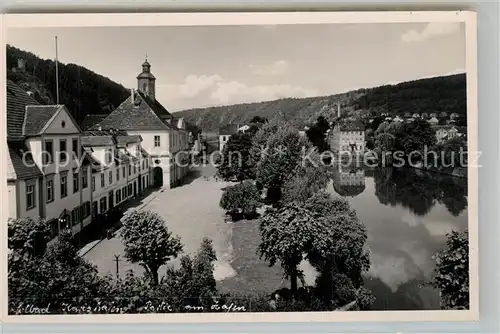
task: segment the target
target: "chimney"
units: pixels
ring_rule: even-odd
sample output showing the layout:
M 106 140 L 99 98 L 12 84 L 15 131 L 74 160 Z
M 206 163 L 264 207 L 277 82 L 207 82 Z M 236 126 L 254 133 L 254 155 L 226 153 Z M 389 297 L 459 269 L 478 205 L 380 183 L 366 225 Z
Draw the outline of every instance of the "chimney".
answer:
M 134 89 L 132 89 L 134 88 L 130 89 L 131 93 L 131 101 L 133 104 L 135 100 L 134 97 Z

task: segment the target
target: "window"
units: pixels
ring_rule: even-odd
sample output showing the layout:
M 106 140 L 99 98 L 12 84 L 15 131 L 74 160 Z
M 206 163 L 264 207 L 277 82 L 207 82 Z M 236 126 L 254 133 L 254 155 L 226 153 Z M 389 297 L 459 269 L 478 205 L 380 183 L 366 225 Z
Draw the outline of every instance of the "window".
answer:
M 136 172 L 136 166 L 134 163 L 133 170 L 133 174 L 137 173 Z
M 95 176 L 92 176 L 92 191 L 95 191 L 96 189 L 96 185 Z
M 45 150 L 44 157 L 44 164 L 50 164 L 54 162 L 53 157 L 53 141 L 51 140 L 46 140 L 44 143 L 44 152 Z
M 73 174 L 73 185 L 74 193 L 76 193 L 79 189 L 79 178 L 78 171 L 74 171 Z
M 104 188 L 105 186 L 105 182 L 104 173 L 101 173 L 101 188 Z
M 160 136 L 154 136 L 154 147 L 160 147 Z
M 131 174 L 131 165 L 129 165 L 128 168 L 128 173 L 130 177 Z
M 65 162 L 67 158 L 67 144 L 66 139 L 60 139 L 59 144 L 59 158 L 61 162 Z
M 89 180 L 88 169 L 86 168 L 82 168 L 82 189 L 86 189 L 89 184 Z
M 100 212 L 101 214 L 105 212 L 106 212 L 107 208 L 107 204 L 106 197 L 104 197 L 100 199 Z
M 112 149 L 107 149 L 105 154 L 105 158 L 106 164 L 111 164 L 113 155 L 112 154 Z
M 126 189 L 124 186 L 121 190 L 122 194 L 122 198 L 124 201 L 127 197 Z
M 147 169 L 148 167 L 149 163 L 148 165 L 148 160 L 145 160 L 146 166 Z
M 145 160 L 143 160 L 142 163 L 142 170 L 146 169 L 145 168 Z
M 117 183 L 120 179 L 120 171 L 118 168 L 116 171 L 116 175 Z
M 35 185 L 34 183 L 32 184 L 27 184 L 26 187 L 26 206 L 27 210 L 29 210 L 35 207 Z
M 82 176 L 81 174 L 82 182 L 82 189 L 86 189 L 88 185 L 88 172 L 87 168 L 83 168 L 82 171 Z
M 132 194 L 132 184 L 129 184 L 128 187 L 128 196 L 130 197 Z
M 122 168 L 122 175 L 124 179 L 126 176 L 126 170 L 124 165 Z
M 61 198 L 63 198 L 67 196 L 67 174 L 63 175 L 60 175 L 60 188 Z
M 83 216 L 82 214 L 83 219 L 85 219 L 90 216 L 90 203 L 89 201 L 85 202 L 83 206 Z
M 53 184 L 53 180 L 46 180 L 46 202 L 49 203 L 53 201 L 54 199 L 54 193 Z
M 79 158 L 79 154 L 78 150 L 79 152 L 78 145 L 78 140 L 79 139 L 75 138 L 73 139 L 72 140 L 72 148 L 75 159 Z
M 113 176 L 112 171 L 109 171 L 109 184 L 111 185 L 113 182 Z
M 121 192 L 120 190 L 116 190 L 116 193 L 115 198 L 116 196 L 116 201 L 117 203 L 121 202 Z
M 143 83 L 143 92 L 146 93 L 147 89 L 147 84 L 145 83 Z
M 79 219 L 79 208 L 76 208 L 72 210 L 71 214 L 72 226 L 74 226 L 78 223 Z

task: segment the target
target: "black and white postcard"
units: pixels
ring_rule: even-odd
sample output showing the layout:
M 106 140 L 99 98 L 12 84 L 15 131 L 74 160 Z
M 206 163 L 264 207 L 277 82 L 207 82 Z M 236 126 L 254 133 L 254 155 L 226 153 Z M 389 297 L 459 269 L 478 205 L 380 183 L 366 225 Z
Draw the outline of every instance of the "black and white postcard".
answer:
M 295 13 L 60 14 L 21 14 L 3 16 L 2 128 L 4 132 L 2 206 L 2 318 L 8 322 L 97 322 L 395 321 L 456 321 L 478 319 L 478 218 L 477 173 L 480 163 L 477 141 L 476 15 L 472 12 L 305 12 Z

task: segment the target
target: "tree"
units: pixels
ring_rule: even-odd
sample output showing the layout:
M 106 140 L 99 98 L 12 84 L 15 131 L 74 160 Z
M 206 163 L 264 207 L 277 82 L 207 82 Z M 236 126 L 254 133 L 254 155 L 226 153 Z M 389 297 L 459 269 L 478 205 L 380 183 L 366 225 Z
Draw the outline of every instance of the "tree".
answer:
M 274 205 L 278 204 L 281 198 L 283 184 L 296 170 L 300 166 L 304 154 L 311 147 L 311 143 L 305 138 L 301 136 L 296 128 L 285 122 L 276 123 L 270 122 L 268 127 L 264 126 L 262 130 L 257 133 L 255 137 L 260 140 L 265 133 L 265 140 L 256 168 L 256 183 L 267 190 L 267 194 L 266 198 L 268 202 Z M 253 149 L 256 149 L 255 144 L 260 145 L 259 141 L 254 143 Z M 275 130 L 270 133 L 270 129 Z M 271 128 L 276 125 L 276 128 Z
M 278 260 L 284 271 L 285 278 L 289 278 L 291 283 L 291 291 L 293 294 L 297 292 L 297 280 L 302 279 L 303 274 L 298 267 L 301 262 L 313 246 L 313 243 L 319 241 L 323 233 L 318 228 L 318 222 L 310 211 L 294 203 L 289 203 L 277 209 L 273 208 L 267 210 L 261 219 L 260 224 L 260 233 L 262 240 L 259 246 L 259 254 L 261 258 L 269 262 L 272 267 Z
M 367 238 L 366 227 L 359 220 L 355 212 L 350 206 L 348 201 L 342 198 L 334 198 L 327 192 L 323 190 L 318 192 L 306 201 L 305 208 L 321 219 L 323 227 L 327 232 L 327 237 L 324 237 L 325 242 L 321 243 L 316 241 L 313 248 L 310 253 L 311 260 L 316 264 L 321 264 L 322 267 L 334 272 L 346 275 L 356 289 L 360 287 L 362 283 L 361 273 L 369 269 L 370 265 L 370 257 L 366 245 Z
M 249 133 L 236 133 L 230 137 L 228 141 L 224 146 L 220 163 L 218 164 L 217 171 L 217 176 L 226 181 L 242 181 L 248 179 L 254 178 L 254 169 L 251 164 L 250 155 L 250 150 L 252 146 L 252 135 Z
M 155 285 L 159 283 L 158 272 L 159 268 L 173 258 L 175 258 L 183 249 L 179 236 L 172 236 L 172 234 L 167 228 L 162 218 L 156 213 L 149 211 L 141 211 L 133 210 L 125 215 L 122 219 L 123 227 L 121 230 L 120 235 L 125 246 L 125 256 L 133 263 L 139 263 L 150 277 Z
M 46 243 L 49 231 L 44 220 L 18 219 L 9 221 L 9 240 L 8 273 L 9 313 L 22 314 L 26 312 L 23 306 L 30 304 L 36 307 L 49 307 L 49 312 L 60 312 L 64 303 L 81 303 L 95 300 L 105 295 L 106 279 L 99 276 L 96 268 L 78 256 L 76 248 L 72 245 L 72 236 L 70 231 L 62 231 L 55 242 L 47 248 Z M 31 228 L 31 233 L 25 233 Z
M 436 275 L 429 284 L 441 291 L 441 307 L 444 309 L 469 309 L 469 259 L 468 230 L 463 231 L 452 231 L 447 237 L 446 248 L 435 255 L 436 267 L 435 271 Z
M 328 150 L 329 146 L 326 139 L 326 133 L 330 126 L 327 120 L 323 116 L 319 116 L 316 123 L 306 131 L 306 135 L 313 145 L 321 152 Z
M 186 305 L 197 306 L 210 306 L 213 302 L 213 297 L 217 294 L 216 283 L 214 276 L 214 263 L 217 258 L 210 239 L 204 238 L 199 249 L 193 258 L 186 255 L 181 258 L 181 266 L 177 270 L 172 267 L 168 268 L 165 276 L 162 280 L 161 284 L 171 293 L 171 297 L 179 309 Z
M 261 203 L 261 198 L 260 193 L 252 181 L 247 180 L 242 182 L 242 183 L 227 187 L 224 192 L 221 198 L 220 203 L 220 207 L 227 211 L 231 212 L 234 219 L 234 215 L 241 212 L 246 215 L 251 215 L 255 212 L 257 208 Z

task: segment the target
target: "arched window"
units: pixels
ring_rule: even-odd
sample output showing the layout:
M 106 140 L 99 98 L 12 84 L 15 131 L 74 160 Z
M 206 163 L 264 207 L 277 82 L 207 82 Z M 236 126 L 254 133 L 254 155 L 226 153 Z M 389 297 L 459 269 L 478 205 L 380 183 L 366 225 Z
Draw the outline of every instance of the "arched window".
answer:
M 143 83 L 143 92 L 146 92 L 147 87 L 147 83 Z

